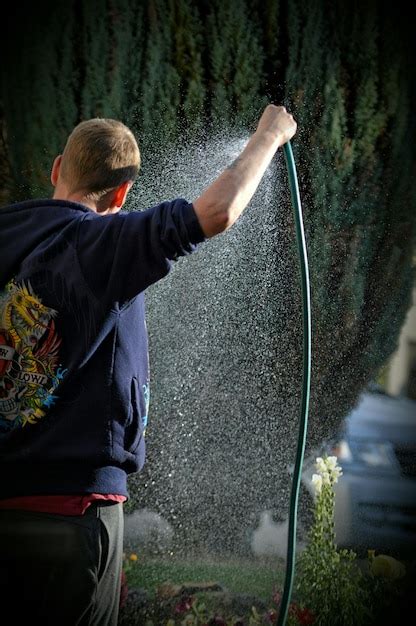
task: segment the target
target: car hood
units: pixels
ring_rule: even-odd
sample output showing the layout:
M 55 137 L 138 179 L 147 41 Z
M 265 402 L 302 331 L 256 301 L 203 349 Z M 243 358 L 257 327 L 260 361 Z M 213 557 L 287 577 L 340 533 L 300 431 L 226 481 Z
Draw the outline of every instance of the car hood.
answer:
M 367 394 L 361 396 L 356 407 L 345 420 L 345 433 L 348 438 L 359 439 L 386 440 L 394 444 L 416 445 L 416 402 L 408 398 L 394 397 L 382 394 Z

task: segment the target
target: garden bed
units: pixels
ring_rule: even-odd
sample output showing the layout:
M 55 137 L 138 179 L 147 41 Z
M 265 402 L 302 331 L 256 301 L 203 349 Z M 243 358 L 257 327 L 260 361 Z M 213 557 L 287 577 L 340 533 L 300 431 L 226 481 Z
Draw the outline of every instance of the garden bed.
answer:
M 147 623 L 159 626 L 167 624 L 169 619 L 176 618 L 191 611 L 203 611 L 208 614 L 237 619 L 251 613 L 254 607 L 257 612 L 265 613 L 270 609 L 276 589 L 283 585 L 284 565 L 278 558 L 257 560 L 243 559 L 225 559 L 209 557 L 166 558 L 140 555 L 130 561 L 130 555 L 125 555 L 127 588 L 120 617 L 120 626 L 143 626 Z

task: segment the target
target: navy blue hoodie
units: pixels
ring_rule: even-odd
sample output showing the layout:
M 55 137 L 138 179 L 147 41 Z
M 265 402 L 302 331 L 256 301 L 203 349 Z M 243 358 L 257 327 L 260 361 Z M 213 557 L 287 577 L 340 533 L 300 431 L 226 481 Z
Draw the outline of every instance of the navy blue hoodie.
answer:
M 142 469 L 145 457 L 144 437 L 149 403 L 149 372 L 144 289 L 167 275 L 177 257 L 192 253 L 205 238 L 192 205 L 180 197 L 145 210 L 101 216 L 81 204 L 51 199 L 26 201 L 0 209 L 0 468 L 0 498 L 34 495 L 108 493 L 127 495 L 127 475 Z

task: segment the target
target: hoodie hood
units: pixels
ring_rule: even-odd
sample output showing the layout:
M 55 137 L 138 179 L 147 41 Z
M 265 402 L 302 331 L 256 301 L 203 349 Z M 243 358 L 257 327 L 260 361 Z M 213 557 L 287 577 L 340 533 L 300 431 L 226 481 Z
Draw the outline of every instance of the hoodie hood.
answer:
M 0 249 L 1 253 L 0 274 L 0 291 L 17 272 L 22 262 L 32 251 L 55 235 L 61 235 L 64 230 L 85 213 L 94 212 L 90 209 L 79 203 L 64 200 L 46 199 L 40 199 L 11 204 L 0 209 Z

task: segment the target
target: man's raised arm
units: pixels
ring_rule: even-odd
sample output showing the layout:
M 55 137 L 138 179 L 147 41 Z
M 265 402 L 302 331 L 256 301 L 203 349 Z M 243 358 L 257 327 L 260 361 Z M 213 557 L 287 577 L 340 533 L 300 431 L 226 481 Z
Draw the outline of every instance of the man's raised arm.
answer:
M 203 192 L 193 203 L 194 208 L 202 229 L 207 237 L 211 237 L 229 228 L 238 218 L 250 201 L 256 190 L 266 170 L 278 148 L 290 140 L 296 131 L 297 125 L 292 116 L 284 107 L 270 104 L 265 109 L 260 119 L 256 130 L 251 137 L 244 149 L 234 162 L 224 170 L 222 174 L 210 185 Z

